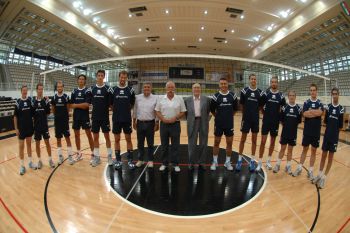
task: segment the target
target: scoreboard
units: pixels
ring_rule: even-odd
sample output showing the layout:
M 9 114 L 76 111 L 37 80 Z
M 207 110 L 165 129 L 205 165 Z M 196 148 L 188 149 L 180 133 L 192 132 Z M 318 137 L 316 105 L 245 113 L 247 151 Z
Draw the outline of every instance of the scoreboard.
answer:
M 200 68 L 182 67 L 169 67 L 169 78 L 172 79 L 204 79 L 204 68 Z

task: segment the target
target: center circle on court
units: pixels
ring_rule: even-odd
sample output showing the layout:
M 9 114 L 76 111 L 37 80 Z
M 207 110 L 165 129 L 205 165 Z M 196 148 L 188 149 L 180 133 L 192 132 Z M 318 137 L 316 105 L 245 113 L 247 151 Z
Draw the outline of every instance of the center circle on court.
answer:
M 206 170 L 196 169 L 188 170 L 188 146 L 183 144 L 178 148 L 179 154 L 179 165 L 181 170 L 178 174 L 169 166 L 167 170 L 160 172 L 159 168 L 161 164 L 161 151 L 159 147 L 154 154 L 154 168 L 145 168 L 145 165 L 130 171 L 125 160 L 121 170 L 115 170 L 113 166 L 107 166 L 105 173 L 106 180 L 113 190 L 116 195 L 124 201 L 137 208 L 154 214 L 171 216 L 176 217 L 208 217 L 228 213 L 245 206 L 256 198 L 263 190 L 266 183 L 266 177 L 264 171 L 250 173 L 248 166 L 250 159 L 248 156 L 243 156 L 243 164 L 241 172 L 231 171 L 227 171 L 223 164 L 225 160 L 226 151 L 220 147 L 218 163 L 220 164 L 216 171 L 211 171 L 210 166 L 212 159 L 212 147 L 208 146 L 207 151 Z M 237 153 L 233 151 L 232 163 L 234 168 L 238 158 Z M 133 160 L 137 161 L 138 149 L 133 151 Z M 145 148 L 145 156 L 147 159 L 147 148 Z M 124 154 L 122 159 L 127 159 Z

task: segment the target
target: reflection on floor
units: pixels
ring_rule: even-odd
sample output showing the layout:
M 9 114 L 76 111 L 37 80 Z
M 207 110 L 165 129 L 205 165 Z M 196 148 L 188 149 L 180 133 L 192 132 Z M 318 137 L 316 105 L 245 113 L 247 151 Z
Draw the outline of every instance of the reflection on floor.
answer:
M 108 167 L 106 174 L 112 188 L 122 196 L 138 206 L 154 211 L 166 214 L 186 216 L 194 216 L 212 214 L 228 210 L 243 204 L 255 196 L 264 184 L 264 173 L 250 173 L 248 169 L 247 163 L 244 163 L 240 173 L 228 171 L 222 166 L 225 158 L 225 150 L 220 148 L 219 159 L 219 168 L 215 171 L 210 171 L 209 167 L 211 161 L 212 147 L 208 148 L 207 153 L 207 163 L 205 172 L 199 169 L 189 170 L 187 164 L 188 160 L 187 145 L 180 145 L 179 151 L 181 172 L 177 173 L 170 168 L 162 172 L 158 171 L 160 164 L 160 150 L 157 150 L 155 157 L 155 167 L 152 169 L 148 168 L 143 173 L 144 167 L 138 168 L 134 170 L 129 170 L 125 161 L 122 170 L 115 170 L 112 166 Z M 231 162 L 235 165 L 237 158 L 237 154 L 235 152 Z M 137 160 L 137 149 L 134 152 L 134 160 Z M 245 157 L 246 161 L 250 161 L 249 157 Z

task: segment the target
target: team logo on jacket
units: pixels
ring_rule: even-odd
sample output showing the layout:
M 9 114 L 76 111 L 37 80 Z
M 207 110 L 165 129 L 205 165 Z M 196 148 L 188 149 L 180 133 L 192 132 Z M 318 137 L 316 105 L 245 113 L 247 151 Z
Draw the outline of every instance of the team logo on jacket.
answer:
M 251 97 L 255 97 L 255 94 L 253 93 L 251 93 Z
M 41 103 L 39 101 L 38 106 L 39 107 L 41 107 Z
M 332 114 L 336 114 L 336 110 L 334 109 L 333 108 Z
M 101 90 L 97 90 L 97 94 L 101 94 Z
M 223 102 L 227 102 L 227 98 L 225 96 L 223 99 Z
M 27 102 L 24 102 L 24 107 L 27 107 Z
M 274 95 L 272 95 L 272 99 L 276 99 L 276 96 Z
M 313 102 L 312 104 L 312 108 L 315 108 L 315 104 Z
M 123 95 L 124 94 L 124 90 L 120 90 L 120 94 Z
M 294 113 L 294 109 L 291 108 L 290 111 L 290 113 Z
M 81 96 L 81 92 L 80 93 L 79 91 L 78 96 Z
M 62 99 L 60 97 L 58 100 L 58 103 L 61 103 L 62 101 Z

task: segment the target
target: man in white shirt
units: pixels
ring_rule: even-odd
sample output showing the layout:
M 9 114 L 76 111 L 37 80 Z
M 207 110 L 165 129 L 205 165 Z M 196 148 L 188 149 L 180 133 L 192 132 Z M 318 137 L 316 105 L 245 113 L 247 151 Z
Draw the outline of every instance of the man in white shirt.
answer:
M 160 121 L 156 120 L 155 109 L 154 111 L 157 101 L 157 97 L 151 93 L 152 89 L 151 83 L 143 83 L 143 93 L 136 95 L 136 99 L 134 107 L 133 116 L 133 127 L 137 132 L 138 156 L 138 162 L 136 163 L 136 167 L 141 167 L 144 163 L 144 142 L 146 137 L 148 148 L 148 152 L 147 156 L 148 160 L 148 168 L 153 168 L 153 163 L 154 141 L 154 134 L 159 128 L 159 122 Z
M 187 120 L 188 148 L 189 158 L 189 170 L 192 170 L 194 168 L 194 164 L 198 164 L 200 169 L 205 170 L 206 154 L 206 150 L 208 142 L 208 134 L 209 124 L 210 116 L 209 118 L 210 110 L 210 98 L 205 96 L 201 95 L 201 87 L 199 83 L 194 83 L 192 89 L 193 95 L 185 99 L 185 105 L 187 110 L 186 114 Z M 196 153 L 197 143 L 198 136 L 199 138 L 198 153 Z
M 160 119 L 160 132 L 162 153 L 162 157 L 163 163 L 159 170 L 163 171 L 167 168 L 169 161 L 169 157 L 171 162 L 174 167 L 175 172 L 180 172 L 180 168 L 178 165 L 178 148 L 180 144 L 180 132 L 181 134 L 180 118 L 184 116 L 186 109 L 183 98 L 179 96 L 175 95 L 175 83 L 169 80 L 166 84 L 166 95 L 158 99 L 155 109 L 157 117 Z M 171 153 L 168 153 L 169 143 L 169 138 L 171 141 Z

